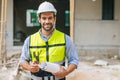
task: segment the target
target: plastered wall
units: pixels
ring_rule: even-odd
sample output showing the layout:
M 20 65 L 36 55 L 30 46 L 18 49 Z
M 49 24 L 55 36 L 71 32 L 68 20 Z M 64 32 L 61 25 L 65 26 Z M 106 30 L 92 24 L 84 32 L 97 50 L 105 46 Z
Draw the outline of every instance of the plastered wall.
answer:
M 75 19 L 74 36 L 74 41 L 77 48 L 79 54 L 84 54 L 88 55 L 100 53 L 100 54 L 104 54 L 108 53 L 113 54 L 118 54 L 119 56 L 120 42 L 120 2 L 119 0 L 115 0 L 115 12 L 114 14 L 115 20 L 104 20 L 100 19 L 102 18 L 102 0 L 97 0 L 94 2 L 91 0 L 75 0 Z

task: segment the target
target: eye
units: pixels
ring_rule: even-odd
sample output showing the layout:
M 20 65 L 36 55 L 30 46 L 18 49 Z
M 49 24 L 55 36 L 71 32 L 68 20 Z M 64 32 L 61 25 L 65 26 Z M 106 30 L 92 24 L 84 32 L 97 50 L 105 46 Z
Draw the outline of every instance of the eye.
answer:
M 52 20 L 53 18 L 54 17 L 49 17 L 49 20 Z
M 41 18 L 44 20 L 46 20 L 46 18 L 44 17 Z

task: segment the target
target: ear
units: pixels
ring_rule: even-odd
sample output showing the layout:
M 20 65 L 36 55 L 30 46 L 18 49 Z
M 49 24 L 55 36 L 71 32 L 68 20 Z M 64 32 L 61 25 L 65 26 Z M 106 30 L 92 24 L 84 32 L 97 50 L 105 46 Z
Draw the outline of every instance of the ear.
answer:
M 56 16 L 55 18 L 55 23 L 56 21 Z

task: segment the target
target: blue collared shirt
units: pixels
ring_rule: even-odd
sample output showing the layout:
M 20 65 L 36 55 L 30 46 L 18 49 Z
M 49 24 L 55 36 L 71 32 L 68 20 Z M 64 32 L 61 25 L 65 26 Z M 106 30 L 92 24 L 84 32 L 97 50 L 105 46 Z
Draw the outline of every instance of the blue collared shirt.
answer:
M 68 64 L 73 64 L 78 65 L 79 61 L 78 55 L 76 51 L 75 47 L 71 39 L 68 35 L 65 35 L 66 41 L 66 57 L 68 61 Z M 30 37 L 27 37 L 25 41 L 22 49 L 22 53 L 19 61 L 20 63 L 25 61 L 29 61 L 30 60 L 29 49 L 29 41 Z M 47 38 L 40 33 L 40 36 L 46 41 L 50 38 Z M 52 34 L 51 33 L 51 35 L 52 35 Z M 49 37 L 50 37 L 50 36 L 49 35 Z

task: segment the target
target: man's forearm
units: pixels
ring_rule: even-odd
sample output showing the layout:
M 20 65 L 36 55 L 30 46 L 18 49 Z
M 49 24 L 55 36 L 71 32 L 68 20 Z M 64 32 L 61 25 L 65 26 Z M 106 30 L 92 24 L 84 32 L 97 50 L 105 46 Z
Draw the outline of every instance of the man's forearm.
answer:
M 67 74 L 71 73 L 71 72 L 77 68 L 78 67 L 74 64 L 69 64 L 68 68 L 67 69 Z
M 30 70 L 30 66 L 28 62 L 27 61 L 23 61 L 25 62 L 20 63 L 20 67 L 21 65 L 23 69 L 31 71 Z

